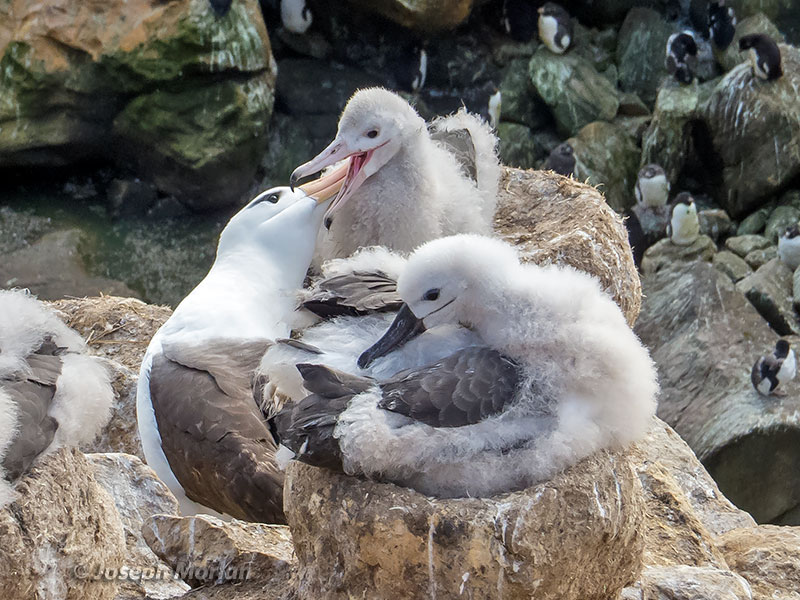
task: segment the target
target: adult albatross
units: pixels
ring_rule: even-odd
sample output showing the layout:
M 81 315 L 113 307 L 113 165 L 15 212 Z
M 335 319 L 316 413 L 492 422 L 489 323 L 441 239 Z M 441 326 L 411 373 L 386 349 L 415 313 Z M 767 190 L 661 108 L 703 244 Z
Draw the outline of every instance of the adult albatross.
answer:
M 297 288 L 301 286 L 313 254 L 316 235 L 331 197 L 341 188 L 345 172 L 342 168 L 326 177 L 294 191 L 287 187 L 268 190 L 254 199 L 232 218 L 220 235 L 216 259 L 208 274 L 177 308 L 152 339 L 142 363 L 137 392 L 138 425 L 147 462 L 178 498 L 183 514 L 208 513 L 260 522 L 283 522 L 282 499 L 283 474 L 274 466 L 273 455 L 276 448 L 254 396 L 254 372 L 271 340 L 289 335 Z
M 437 119 L 429 126 L 401 96 L 381 88 L 358 90 L 348 102 L 341 116 L 336 137 L 319 155 L 294 170 L 290 180 L 292 184 L 344 159 L 348 159 L 348 170 L 344 185 L 328 211 L 325 230 L 320 231 L 318 253 L 321 260 L 350 256 L 360 247 L 379 245 L 398 252 L 408 253 L 426 241 L 457 233 L 468 232 L 487 234 L 491 233 L 500 173 L 499 160 L 496 151 L 497 139 L 481 119 L 462 110 L 450 116 Z
M 470 327 L 484 343 L 456 349 L 448 357 L 380 381 L 335 371 L 322 365 L 298 365 L 310 396 L 285 408 L 270 422 L 282 442 L 300 461 L 403 484 L 435 497 L 484 496 L 522 488 L 547 478 L 601 448 L 629 442 L 644 433 L 655 410 L 658 386 L 654 364 L 617 306 L 593 277 L 566 267 L 522 265 L 512 247 L 499 240 L 473 235 L 461 235 L 431 241 L 413 253 L 398 281 L 398 291 L 405 304 L 383 338 L 360 356 L 359 365 L 364 366 L 408 343 L 422 331 L 460 324 Z
M 0 507 L 13 500 L 14 493 L 12 485 L 31 465 L 38 458 L 64 446 L 74 446 L 91 441 L 110 418 L 113 393 L 108 372 L 99 359 L 85 355 L 86 345 L 79 335 L 60 321 L 54 312 L 24 290 L 0 290 Z

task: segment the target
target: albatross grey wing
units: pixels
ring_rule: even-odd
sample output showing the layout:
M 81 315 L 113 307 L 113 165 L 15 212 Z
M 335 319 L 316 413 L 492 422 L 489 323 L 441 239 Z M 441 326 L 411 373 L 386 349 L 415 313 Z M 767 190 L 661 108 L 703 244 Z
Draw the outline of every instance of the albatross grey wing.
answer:
M 514 398 L 520 385 L 522 372 L 518 364 L 495 350 L 487 347 L 470 347 L 461 350 L 430 366 L 402 371 L 387 381 L 379 383 L 384 396 L 378 405 L 382 408 L 401 414 L 434 427 L 457 427 L 473 424 L 502 411 L 505 405 Z
M 380 312 L 398 311 L 403 303 L 396 291 L 396 281 L 382 272 L 355 271 L 351 273 L 327 278 L 315 283 L 309 294 L 303 302 L 302 306 L 321 317 L 326 319 L 343 315 L 354 316 Z
M 3 458 L 2 466 L 11 482 L 22 475 L 36 458 L 50 446 L 58 428 L 58 422 L 47 414 L 56 392 L 56 382 L 61 372 L 62 360 L 53 354 L 56 350 L 54 345 L 51 349 L 45 341 L 37 352 L 26 357 L 28 371 L 8 379 L 0 380 L 0 385 L 10 396 L 17 408 L 17 434 Z
M 453 154 L 468 176 L 477 184 L 478 176 L 477 155 L 474 143 L 470 132 L 467 128 L 448 130 L 433 127 L 430 131 L 430 138 L 437 142 Z
M 150 391 L 163 449 L 172 470 L 191 499 L 237 518 L 265 522 L 284 522 L 282 507 L 283 475 L 274 463 L 275 443 L 253 397 L 252 386 L 254 373 L 269 341 L 219 340 L 199 346 L 165 342 L 162 354 L 155 355 L 151 368 Z

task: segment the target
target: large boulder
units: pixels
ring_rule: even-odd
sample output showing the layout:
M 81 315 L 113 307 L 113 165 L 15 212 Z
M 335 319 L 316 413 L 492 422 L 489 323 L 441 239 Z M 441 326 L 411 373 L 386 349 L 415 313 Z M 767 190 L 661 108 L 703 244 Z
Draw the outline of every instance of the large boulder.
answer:
M 664 54 L 667 41 L 672 32 L 672 27 L 667 23 L 662 14 L 649 8 L 636 7 L 629 11 L 620 30 L 616 52 L 617 63 L 619 67 L 619 81 L 622 91 L 635 92 L 649 106 L 653 106 L 661 81 L 668 76 L 664 64 Z
M 124 560 L 125 538 L 122 525 L 109 495 L 95 480 L 92 467 L 81 453 L 74 449 L 61 449 L 45 457 L 41 457 L 16 484 L 17 500 L 0 510 L 0 596 L 5 600 L 29 600 L 34 597 L 50 600 L 111 600 L 116 596 L 117 584 L 113 576 L 105 577 L 104 572 L 117 573 Z
M 258 150 L 264 147 L 273 100 L 275 65 L 258 3 L 254 0 L 234 1 L 225 15 L 218 15 L 207 1 L 176 0 L 166 3 L 143 0 L 78 3 L 61 0 L 48 0 L 35 3 L 3 2 L 0 6 L 0 153 L 0 167 L 68 165 L 83 159 L 109 158 L 134 171 L 191 206 L 201 208 L 234 203 L 247 188 L 258 164 Z
M 401 25 L 413 29 L 428 32 L 453 29 L 464 21 L 469 16 L 474 0 L 350 0 L 353 4 L 377 13 L 390 19 Z
M 615 85 L 596 70 L 592 62 L 584 57 L 572 52 L 561 55 L 555 54 L 541 46 L 532 57 L 529 64 L 529 73 L 532 85 L 539 97 L 550 108 L 560 132 L 566 136 L 574 135 L 584 126 L 594 121 L 601 120 L 609 121 L 616 116 L 619 105 L 619 97 Z
M 628 240 L 628 234 L 621 217 L 613 211 L 595 187 L 549 172 L 505 168 L 501 179 L 494 225 L 495 232 L 518 249 L 523 259 L 539 264 L 565 264 L 594 275 L 620 307 L 631 325 L 636 321 L 641 301 L 641 287 Z
M 575 178 L 598 187 L 603 193 L 609 205 L 618 212 L 622 212 L 635 203 L 634 191 L 639 166 L 640 152 L 633 137 L 622 128 L 614 124 L 602 121 L 596 121 L 585 126 L 572 138 L 568 140 L 574 150 L 576 159 Z
M 758 357 L 773 349 L 777 336 L 742 293 L 738 292 L 728 277 L 706 262 L 697 262 L 679 269 L 664 269 L 643 279 L 644 304 L 635 330 L 649 348 L 658 368 L 661 385 L 658 414 L 684 438 L 710 472 L 725 495 L 761 522 L 775 521 L 800 506 L 800 393 L 800 382 L 792 381 L 785 386 L 787 396 L 778 400 L 762 397 L 754 390 L 750 381 L 750 369 Z
M 639 483 L 624 452 L 599 452 L 545 483 L 524 490 L 490 498 L 436 499 L 390 484 L 370 482 L 293 462 L 287 472 L 285 506 L 298 560 L 298 591 L 301 598 L 453 598 L 579 598 L 583 600 L 612 598 L 639 574 L 642 556 L 644 510 Z
M 719 81 L 698 116 L 702 119 L 717 162 L 721 169 L 721 184 L 717 190 L 717 198 L 733 217 L 740 216 L 753 209 L 800 174 L 800 95 L 796 92 L 800 85 L 800 49 L 787 45 L 780 45 L 782 55 L 784 76 L 774 81 L 765 82 L 754 76 L 749 62 L 736 66 Z

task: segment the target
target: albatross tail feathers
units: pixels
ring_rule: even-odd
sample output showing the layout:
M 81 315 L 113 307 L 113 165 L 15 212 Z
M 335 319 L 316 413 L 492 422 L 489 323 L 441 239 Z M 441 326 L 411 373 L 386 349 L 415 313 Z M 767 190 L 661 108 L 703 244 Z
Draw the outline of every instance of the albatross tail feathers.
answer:
M 11 485 L 5 478 L 6 474 L 2 466 L 7 450 L 16 436 L 18 427 L 17 420 L 18 416 L 16 406 L 12 399 L 4 390 L 0 389 L 0 509 L 7 504 L 14 500 L 15 493 Z

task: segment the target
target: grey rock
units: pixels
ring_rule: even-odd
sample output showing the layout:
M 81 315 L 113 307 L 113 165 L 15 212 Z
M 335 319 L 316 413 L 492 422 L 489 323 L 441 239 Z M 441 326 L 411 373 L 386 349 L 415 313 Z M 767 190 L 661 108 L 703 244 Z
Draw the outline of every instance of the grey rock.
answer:
M 774 244 L 777 244 L 778 239 L 789 226 L 797 224 L 800 219 L 800 210 L 792 206 L 778 206 L 772 212 L 767 221 L 765 228 L 764 236 Z
M 717 243 L 733 234 L 736 227 L 728 215 L 724 210 L 716 209 L 707 209 L 699 212 L 698 217 L 701 233 L 709 236 Z
M 131 179 L 117 179 L 112 180 L 108 186 L 107 197 L 111 214 L 116 217 L 121 217 L 141 215 L 156 201 L 157 191 L 151 183 L 143 181 L 137 178 Z
M 777 246 L 770 246 L 763 249 L 753 250 L 744 257 L 745 262 L 753 269 L 757 269 L 773 259 L 777 257 Z
M 796 269 L 793 274 L 792 283 L 792 287 L 793 305 L 796 311 L 800 313 L 800 269 Z
M 619 104 L 618 95 L 615 86 L 597 72 L 592 63 L 584 58 L 572 53 L 556 55 L 543 48 L 539 48 L 529 62 L 529 73 L 533 87 L 544 102 L 548 105 L 554 116 L 559 130 L 567 136 L 576 134 L 583 126 L 598 120 L 610 120 L 616 115 Z
M 784 75 L 777 80 L 765 82 L 755 76 L 749 63 L 743 63 L 735 67 L 719 81 L 698 115 L 704 122 L 708 133 L 708 141 L 712 145 L 721 168 L 721 184 L 715 187 L 718 202 L 735 218 L 756 208 L 772 195 L 800 174 L 800 96 L 796 93 L 800 86 L 800 49 L 787 45 L 780 45 Z
M 574 20 L 574 40 L 570 51 L 590 61 L 598 72 L 610 75 L 609 69 L 613 70 L 613 77 L 608 77 L 616 86 L 617 78 L 615 60 L 615 50 L 617 42 L 617 31 L 613 28 L 600 29 L 584 27 L 579 21 Z
M 618 111 L 618 116 L 650 117 L 651 113 L 647 106 L 635 92 L 622 92 L 619 97 L 620 99 L 620 103 Z
M 499 150 L 501 162 L 506 165 L 526 169 L 535 167 L 547 155 L 545 149 L 538 144 L 532 130 L 527 126 L 515 123 L 501 122 L 496 131 L 500 141 Z
M 529 59 L 514 59 L 508 66 L 499 88 L 502 94 L 501 121 L 509 122 L 524 125 L 534 130 L 545 126 L 551 119 L 547 106 L 537 99 L 531 85 L 528 69 Z
M 715 268 L 726 275 L 735 283 L 754 272 L 749 264 L 743 259 L 737 255 L 729 251 L 719 251 L 714 257 L 712 262 Z
M 645 250 L 666 236 L 666 230 L 671 218 L 671 207 L 667 205 L 659 207 L 644 207 L 636 203 L 631 209 L 638 219 L 644 235 L 644 240 Z
M 603 193 L 609 205 L 617 211 L 622 212 L 634 204 L 635 200 L 633 191 L 636 181 L 640 152 L 634 140 L 625 130 L 614 124 L 602 121 L 597 121 L 584 126 L 576 136 L 568 140 L 575 152 L 576 161 L 575 174 L 577 179 L 599 187 Z
M 698 261 L 710 262 L 716 251 L 716 244 L 707 236 L 701 235 L 691 245 L 685 246 L 674 245 L 668 237 L 659 241 L 645 252 L 641 265 L 641 270 L 644 275 L 655 273 L 671 266 Z
M 265 175 L 260 186 L 261 190 L 285 184 L 294 168 L 320 152 L 335 137 L 339 115 L 308 115 L 299 117 L 275 112 L 270 127 L 268 150 L 261 159 L 261 167 Z
M 764 230 L 769 214 L 769 209 L 762 208 L 750 214 L 741 221 L 735 235 L 740 236 L 751 234 L 759 234 Z
M 173 196 L 168 196 L 157 200 L 147 211 L 147 218 L 152 219 L 160 220 L 163 219 L 172 219 L 186 216 L 189 212 L 186 206 Z
M 772 521 L 800 504 L 800 472 L 764 467 L 774 464 L 777 456 L 791 465 L 800 460 L 800 446 L 792 441 L 799 438 L 800 384 L 796 379 L 786 385 L 787 396 L 779 401 L 763 398 L 754 390 L 750 381 L 750 370 L 757 357 L 774 348 L 777 335 L 727 277 L 703 261 L 643 277 L 643 308 L 635 329 L 657 364 L 661 386 L 658 414 L 679 433 L 701 460 L 724 494 L 739 507 L 751 513 L 760 522 Z M 697 498 L 704 498 L 702 490 L 698 489 Z
M 673 29 L 666 21 L 661 13 L 649 8 L 635 7 L 628 12 L 620 30 L 616 52 L 616 57 L 619 68 L 619 83 L 623 91 L 637 93 L 646 104 L 652 106 L 656 98 L 659 86 L 667 74 L 664 64 L 664 54 L 667 41 Z
M 7 255 L 15 251 L 29 246 L 46 233 L 53 230 L 54 226 L 50 218 L 35 215 L 32 210 L 14 209 L 8 206 L 0 206 L 0 256 Z M 0 287 L 4 284 L 0 281 Z
M 636 585 L 625 589 L 621 596 L 621 600 L 648 600 L 652 598 L 660 600 L 707 600 L 712 598 L 730 600 L 753 600 L 753 595 L 749 584 L 743 577 L 729 570 L 706 566 L 671 565 L 669 566 L 652 566 L 645 569 Z
M 766 248 L 773 244 L 764 236 L 753 234 L 747 234 L 728 238 L 725 243 L 726 248 L 738 255 L 743 257 L 755 250 Z
M 404 27 L 425 32 L 429 32 L 453 29 L 467 19 L 472 9 L 473 0 L 447 0 L 432 2 L 428 0 L 350 0 L 356 5 L 387 18 Z
M 742 292 L 774 330 L 780 335 L 800 334 L 800 326 L 792 305 L 792 271 L 776 257 L 759 268 L 756 272 L 737 283 L 737 290 Z
M 780 198 L 778 202 L 779 205 L 788 205 L 800 210 L 800 190 L 790 190 L 784 193 Z

